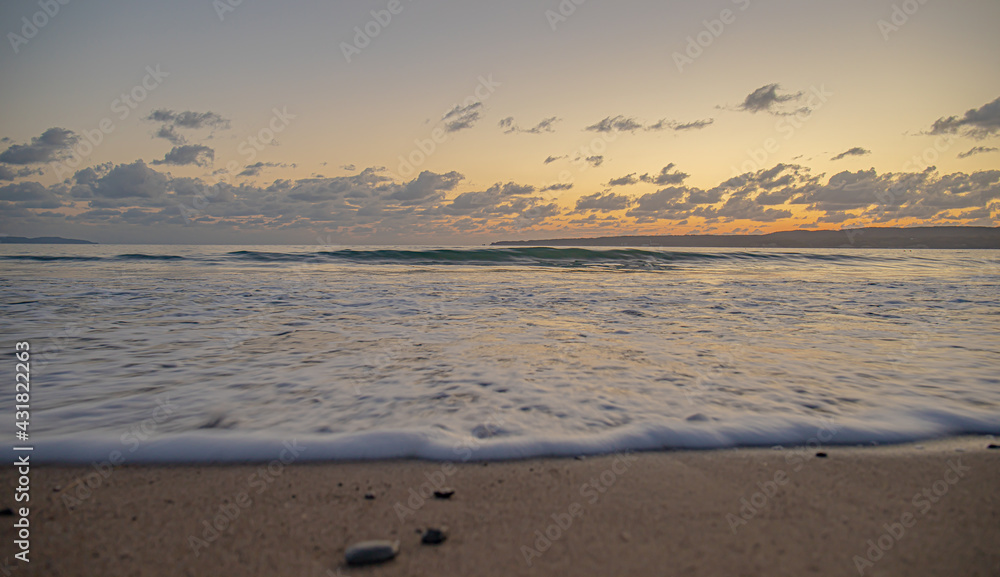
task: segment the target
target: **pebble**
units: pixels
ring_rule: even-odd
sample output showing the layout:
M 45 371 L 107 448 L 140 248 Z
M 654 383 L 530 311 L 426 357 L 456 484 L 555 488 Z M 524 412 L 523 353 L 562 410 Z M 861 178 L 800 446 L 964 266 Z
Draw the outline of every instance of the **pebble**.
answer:
M 399 553 L 399 541 L 376 540 L 358 543 L 348 548 L 345 554 L 346 562 L 350 565 L 357 565 L 379 563 L 393 559 Z
M 451 488 L 446 487 L 439 490 L 434 491 L 434 497 L 441 499 L 450 499 L 456 491 Z
M 824 458 L 828 457 L 828 454 L 824 452 L 818 452 L 814 455 L 819 458 Z
M 986 448 L 991 449 L 1000 449 L 1000 445 L 995 444 L 991 444 Z
M 364 495 L 364 499 L 369 500 L 373 500 L 375 499 L 375 495 L 372 493 L 367 493 Z
M 447 529 L 443 528 L 439 529 L 435 528 L 429 528 L 422 534 L 421 542 L 424 544 L 436 545 L 444 542 L 447 538 Z

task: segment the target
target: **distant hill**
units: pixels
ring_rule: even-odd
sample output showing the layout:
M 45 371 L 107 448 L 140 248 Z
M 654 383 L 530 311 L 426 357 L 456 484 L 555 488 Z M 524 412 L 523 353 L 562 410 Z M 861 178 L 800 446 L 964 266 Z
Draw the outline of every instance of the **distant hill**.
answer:
M 0 244 L 97 244 L 87 240 L 69 239 L 58 237 L 37 237 L 33 238 L 25 237 L 8 236 L 4 237 L 0 237 Z
M 677 235 L 655 236 L 624 236 L 495 242 L 492 246 L 616 246 L 771 248 L 920 248 L 943 249 L 1000 249 L 1000 227 L 941 226 L 905 228 L 880 227 L 849 229 L 833 231 L 786 231 L 760 235 Z

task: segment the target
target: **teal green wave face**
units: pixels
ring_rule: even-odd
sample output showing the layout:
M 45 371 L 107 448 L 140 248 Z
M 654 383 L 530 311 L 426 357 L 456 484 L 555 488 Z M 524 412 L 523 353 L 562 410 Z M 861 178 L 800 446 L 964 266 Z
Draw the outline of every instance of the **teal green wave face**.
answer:
M 636 234 L 762 233 L 803 228 L 834 229 L 868 226 L 996 225 L 1000 161 L 1000 40 L 994 32 L 1000 6 L 987 0 L 813 3 L 749 0 L 659 2 L 517 1 L 475 6 L 450 0 L 262 4 L 229 0 L 138 3 L 114 0 L 95 6 L 64 0 L 0 6 L 5 42 L 0 59 L 0 231 L 9 235 L 68 236 L 104 242 L 466 244 L 518 239 Z

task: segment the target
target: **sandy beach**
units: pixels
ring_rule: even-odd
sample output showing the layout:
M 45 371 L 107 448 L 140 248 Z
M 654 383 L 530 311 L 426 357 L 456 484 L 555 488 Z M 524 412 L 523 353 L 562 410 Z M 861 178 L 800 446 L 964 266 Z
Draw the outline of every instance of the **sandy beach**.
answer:
M 32 469 L 31 564 L 15 563 L 12 529 L 8 526 L 1 546 L 7 575 L 433 575 L 933 575 L 994 576 L 1000 573 L 1000 450 L 988 449 L 990 439 L 968 438 L 898 447 L 749 449 L 646 453 L 585 458 L 449 464 L 419 461 L 328 463 L 272 463 L 220 466 L 122 466 L 109 469 L 39 466 Z M 343 562 L 346 547 L 370 539 L 400 540 L 398 557 L 378 566 L 349 567 Z M 422 529 L 446 528 L 447 540 L 439 545 L 421 545 Z M 10 467 L 0 473 L 8 497 L 18 481 Z M 456 491 L 448 500 L 431 494 L 445 486 Z

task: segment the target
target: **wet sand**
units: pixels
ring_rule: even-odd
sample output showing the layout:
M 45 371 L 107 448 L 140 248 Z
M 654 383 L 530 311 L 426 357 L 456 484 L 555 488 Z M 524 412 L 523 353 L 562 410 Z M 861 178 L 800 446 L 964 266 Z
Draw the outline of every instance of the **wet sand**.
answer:
M 512 462 L 447 464 L 419 461 L 266 464 L 210 466 L 122 466 L 113 468 L 34 466 L 31 475 L 31 564 L 16 562 L 12 516 L 8 516 L 0 549 L 0 573 L 7 575 L 286 575 L 309 576 L 348 575 L 901 575 L 1000 576 L 1000 450 L 987 449 L 990 438 L 965 438 L 897 447 L 841 447 L 665 452 L 572 459 L 538 459 Z M 371 539 L 400 540 L 400 555 L 385 564 L 357 568 L 344 565 L 344 552 L 352 543 Z M 15 468 L 0 470 L 0 507 L 14 507 Z M 447 527 L 448 540 L 439 545 L 422 545 L 421 530 Z M 456 490 L 449 500 L 429 494 L 440 485 Z

